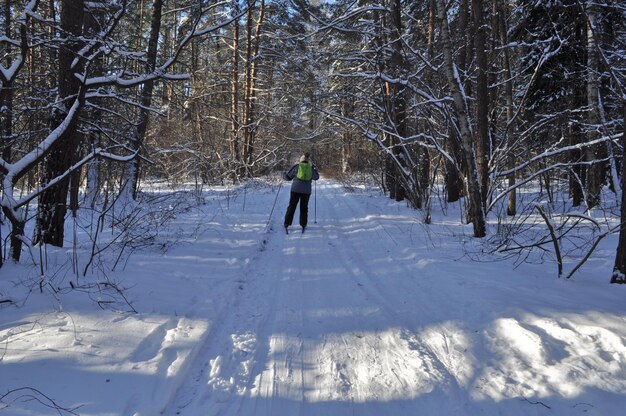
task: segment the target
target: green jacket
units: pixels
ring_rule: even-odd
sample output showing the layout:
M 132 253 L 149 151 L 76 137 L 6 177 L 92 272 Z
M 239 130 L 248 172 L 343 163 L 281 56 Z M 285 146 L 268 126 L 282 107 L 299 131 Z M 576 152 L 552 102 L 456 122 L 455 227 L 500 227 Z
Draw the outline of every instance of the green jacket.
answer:
M 298 168 L 300 163 L 308 163 L 310 162 L 304 161 L 294 165 L 283 175 L 286 180 L 292 180 L 291 192 L 301 193 L 306 194 L 311 194 L 312 188 L 312 180 L 319 180 L 319 173 L 317 167 L 314 165 L 312 165 L 312 176 L 311 180 L 305 181 L 297 178 Z

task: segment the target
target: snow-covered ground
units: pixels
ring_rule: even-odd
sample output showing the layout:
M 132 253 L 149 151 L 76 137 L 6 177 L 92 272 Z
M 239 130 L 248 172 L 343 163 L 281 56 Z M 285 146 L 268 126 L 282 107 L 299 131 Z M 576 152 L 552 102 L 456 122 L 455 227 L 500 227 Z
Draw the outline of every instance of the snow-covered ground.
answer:
M 236 193 L 213 190 L 207 193 L 206 204 L 181 214 L 161 232 L 151 246 L 137 251 L 106 277 L 125 289 L 124 293 L 138 314 L 109 310 L 126 307 L 119 296 L 67 290 L 56 293 L 34 291 L 24 300 L 25 287 L 14 284 L 38 273 L 25 265 L 5 265 L 0 271 L 0 298 L 12 297 L 20 306 L 0 304 L 0 415 L 229 415 L 236 416 L 353 415 L 622 415 L 626 406 L 626 288 L 608 284 L 616 240 L 605 239 L 594 257 L 569 281 L 556 279 L 553 263 L 512 265 L 512 261 L 471 261 L 466 253 L 479 251 L 481 242 L 470 238 L 471 229 L 459 223 L 458 216 L 438 217 L 427 227 L 419 222 L 420 213 L 365 188 L 348 191 L 334 181 L 320 180 L 310 206 L 310 225 L 306 233 L 284 234 L 281 226 L 288 195 L 288 187 L 269 186 L 251 186 Z M 66 288 L 73 275 L 60 265 L 74 253 L 55 253 L 59 272 L 48 280 Z M 104 279 L 103 274 L 78 278 L 79 285 Z M 116 301 L 103 311 L 95 301 Z M 79 253 L 81 270 L 89 256 Z

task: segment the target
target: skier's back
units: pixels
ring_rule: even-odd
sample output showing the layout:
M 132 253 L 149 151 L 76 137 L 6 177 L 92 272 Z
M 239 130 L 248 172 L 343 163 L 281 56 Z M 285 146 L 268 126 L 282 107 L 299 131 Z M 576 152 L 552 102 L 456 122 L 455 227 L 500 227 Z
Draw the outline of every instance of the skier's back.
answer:
M 289 226 L 291 226 L 297 205 L 300 204 L 300 212 L 299 223 L 304 233 L 308 222 L 308 204 L 312 189 L 312 180 L 319 180 L 319 173 L 316 166 L 310 163 L 310 154 L 306 152 L 301 155 L 299 163 L 295 164 L 283 175 L 286 180 L 292 180 L 289 204 L 287 210 L 284 221 L 284 226 L 287 233 Z

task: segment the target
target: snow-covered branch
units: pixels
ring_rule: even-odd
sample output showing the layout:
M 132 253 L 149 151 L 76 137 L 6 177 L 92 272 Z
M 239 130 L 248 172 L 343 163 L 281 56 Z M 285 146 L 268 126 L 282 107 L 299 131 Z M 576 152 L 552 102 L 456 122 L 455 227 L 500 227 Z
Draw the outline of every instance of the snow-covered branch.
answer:
M 106 86 L 115 86 L 121 88 L 129 88 L 144 84 L 150 81 L 162 80 L 179 81 L 189 79 L 190 74 L 177 74 L 168 72 L 171 68 L 178 60 L 181 53 L 193 39 L 202 37 L 219 30 L 229 25 L 236 19 L 240 18 L 245 12 L 245 10 L 238 14 L 227 18 L 217 23 L 201 29 L 197 28 L 205 12 L 201 12 L 195 19 L 192 28 L 178 44 L 172 54 L 159 66 L 149 73 L 135 75 L 123 70 L 112 73 L 94 77 L 89 77 L 86 75 L 81 76 L 81 82 L 92 90 Z
M 585 142 L 569 146 L 559 147 L 553 146 L 541 153 L 531 158 L 519 165 L 513 168 L 497 172 L 497 177 L 504 177 L 522 170 L 532 164 L 545 159 L 554 157 L 561 154 L 575 150 L 579 150 L 612 140 L 614 137 L 603 137 L 598 139 Z

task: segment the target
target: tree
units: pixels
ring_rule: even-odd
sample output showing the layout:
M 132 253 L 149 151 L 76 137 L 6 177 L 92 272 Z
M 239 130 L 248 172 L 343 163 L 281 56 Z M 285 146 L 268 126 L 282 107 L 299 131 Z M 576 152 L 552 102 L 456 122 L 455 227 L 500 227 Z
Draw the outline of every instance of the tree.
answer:
M 239 101 L 239 19 L 237 16 L 233 23 L 232 46 L 232 74 L 230 82 L 231 88 L 230 101 L 231 105 L 230 110 L 231 127 L 230 132 L 230 158 L 236 167 L 235 171 L 238 175 L 239 166 L 241 162 L 240 143 Z M 233 2 L 234 9 L 233 14 L 239 14 L 239 7 L 237 2 Z
M 460 140 L 454 127 L 453 123 L 449 123 L 449 140 L 444 141 L 446 150 L 452 156 L 445 159 L 445 183 L 448 202 L 457 202 L 463 195 L 464 189 L 464 177 L 467 171 L 461 149 Z M 468 41 L 463 39 L 473 39 L 472 35 L 465 35 L 472 30 L 469 24 L 469 0 L 460 0 L 458 20 L 456 32 L 458 33 L 457 38 L 461 40 L 458 54 L 457 67 L 460 73 L 464 73 L 467 71 L 468 49 Z M 435 20 L 437 7 L 436 0 L 432 0 L 432 19 Z
M 486 227 L 485 216 L 482 201 L 482 194 L 476 161 L 472 129 L 466 97 L 460 80 L 457 66 L 455 65 L 446 8 L 443 0 L 437 0 L 437 13 L 440 26 L 441 46 L 445 65 L 444 69 L 452 99 L 452 104 L 456 133 L 460 139 L 464 154 L 467 171 L 466 184 L 469 209 L 475 237 L 484 237 L 486 233 Z
M 475 144 L 478 173 L 480 181 L 482 207 L 486 207 L 487 196 L 490 183 L 489 176 L 489 162 L 491 150 L 490 146 L 489 127 L 489 113 L 490 109 L 488 87 L 488 62 L 486 48 L 488 47 L 487 36 L 487 28 L 484 16 L 483 4 L 483 0 L 472 0 L 472 13 L 475 27 L 474 44 L 476 59 L 477 72 L 476 87 L 476 117 Z
M 38 39 L 31 44 L 38 48 L 59 51 L 57 55 L 52 53 L 51 67 L 57 68 L 55 76 L 41 77 L 43 85 L 50 79 L 57 79 L 56 98 L 51 106 L 42 108 L 52 108 L 49 127 L 43 136 L 34 128 L 27 141 L 20 143 L 21 149 L 19 157 L 13 156 L 14 161 L 0 159 L 0 171 L 3 175 L 1 204 L 3 212 L 11 222 L 11 256 L 15 261 L 19 261 L 22 243 L 27 241 L 23 234 L 26 215 L 24 208 L 34 199 L 39 197 L 35 243 L 63 245 L 63 234 L 70 178 L 89 161 L 97 157 L 126 162 L 136 155 L 117 140 L 93 148 L 81 155 L 84 139 L 84 127 L 86 123 L 92 125 L 85 110 L 89 108 L 98 108 L 121 120 L 125 119 L 120 110 L 108 102 L 130 107 L 147 109 L 146 101 L 133 103 L 119 92 L 159 80 L 179 81 L 187 76 L 169 72 L 180 57 L 184 48 L 192 39 L 204 36 L 230 24 L 230 20 L 226 19 L 210 26 L 198 28 L 196 24 L 210 8 L 200 12 L 187 33 L 182 33 L 180 40 L 169 57 L 164 57 L 162 64 L 150 70 L 135 71 L 139 66 L 133 63 L 144 61 L 144 55 L 130 50 L 123 36 L 117 41 L 128 17 L 125 0 L 114 3 L 101 16 L 100 29 L 96 35 L 86 29 L 97 23 L 85 21 L 86 10 L 83 2 L 61 1 L 61 14 L 59 27 L 53 25 L 55 19 L 45 19 L 46 12 L 52 13 L 54 9 L 38 11 L 39 2 L 26 2 L 19 22 L 21 41 L 10 38 L 1 41 L 20 46 L 20 53 L 7 72 L 3 71 L 4 77 L 13 81 L 22 76 L 20 62 L 34 50 L 24 39 Z M 17 197 L 14 192 L 19 181 L 41 166 L 40 184 Z M 95 64 L 107 52 L 107 69 Z M 25 95 L 22 99 L 30 100 L 33 95 Z M 47 28 L 50 23 L 54 31 Z
M 449 202 L 464 198 L 465 214 L 477 237 L 486 235 L 486 215 L 514 214 L 526 208 L 515 198 L 519 189 L 532 184 L 550 197 L 568 187 L 573 204 L 602 209 L 601 193 L 610 166 L 610 188 L 622 197 L 623 149 L 618 145 L 623 121 L 624 9 L 619 1 L 492 2 L 490 8 L 483 0 L 357 1 L 310 2 L 298 0 L 200 2 L 188 0 L 128 2 L 123 0 L 86 2 L 81 16 L 67 17 L 69 9 L 81 2 L 8 2 L 2 11 L 0 110 L 4 160 L 0 161 L 3 212 L 11 224 L 11 245 L 20 253 L 28 204 L 41 194 L 37 242 L 62 243 L 62 226 L 69 207 L 74 214 L 80 205 L 78 187 L 82 166 L 89 161 L 88 190 L 97 190 L 99 172 L 109 175 L 108 186 L 124 192 L 131 199 L 138 188 L 138 178 L 146 176 L 211 183 L 268 173 L 304 148 L 312 148 L 319 165 L 338 170 L 360 169 L 377 178 L 389 196 L 422 210 L 424 223 L 430 222 L 430 195 L 443 188 Z M 152 163 L 113 164 L 139 155 Z M 523 215 L 498 220 L 524 222 Z M 97 198 L 89 196 L 90 206 L 97 207 Z M 110 168 L 98 166 L 104 156 Z
M 508 30 L 506 21 L 509 14 L 504 1 L 498 0 L 496 3 L 494 17 L 495 21 L 494 25 L 496 29 L 496 38 L 499 42 L 498 46 L 502 49 L 502 70 L 504 78 L 504 99 L 506 111 L 505 113 L 506 119 L 504 123 L 502 142 L 506 148 L 516 142 L 517 124 L 515 117 L 515 102 L 511 56 L 511 52 L 508 46 Z M 508 181 L 507 185 L 510 190 L 507 203 L 507 215 L 513 216 L 517 214 L 517 192 L 515 188 L 516 178 L 516 173 L 512 172 L 507 179 Z M 511 155 L 507 155 L 507 166 L 514 167 L 515 158 Z
M 40 182 L 45 186 L 68 171 L 77 161 L 80 137 L 77 130 L 78 116 L 68 117 L 68 113 L 75 107 L 77 111 L 84 106 L 85 96 L 85 89 L 81 87 L 77 74 L 80 70 L 77 55 L 83 45 L 81 40 L 83 20 L 85 10 L 84 1 L 62 0 L 61 5 L 59 35 L 67 40 L 59 50 L 58 81 L 58 96 L 50 118 L 50 131 L 56 131 L 64 122 L 69 122 L 67 126 L 63 128 L 47 156 L 42 170 Z M 69 174 L 51 187 L 42 192 L 39 198 L 36 232 L 34 242 L 63 247 L 65 216 L 67 209 L 67 200 L 69 188 Z
M 406 171 L 406 166 L 409 158 L 404 140 L 408 135 L 407 104 L 408 96 L 406 87 L 402 82 L 406 77 L 406 65 L 402 50 L 402 35 L 403 31 L 401 13 L 402 9 L 400 0 L 390 0 L 389 15 L 380 19 L 382 31 L 381 36 L 384 43 L 390 45 L 389 57 L 384 68 L 388 73 L 388 77 L 384 84 L 384 99 L 388 123 L 386 135 L 386 143 L 389 150 L 387 175 L 393 178 L 393 185 L 390 189 L 390 196 L 397 201 L 401 201 L 414 190 L 403 171 Z
M 246 56 L 245 91 L 244 104 L 244 150 L 243 155 L 247 173 L 251 177 L 254 158 L 254 147 L 257 128 L 256 129 L 255 111 L 257 96 L 256 89 L 258 68 L 260 57 L 259 52 L 261 41 L 261 33 L 264 21 L 265 11 L 265 1 L 261 0 L 255 29 L 253 35 L 253 12 L 254 8 L 252 4 L 248 4 L 247 23 Z
M 27 34 L 29 19 L 28 14 L 24 13 L 22 21 L 18 27 L 19 38 L 15 41 L 12 33 L 13 25 L 11 3 L 7 1 L 4 5 L 3 11 L 4 37 L 0 43 L 4 48 L 4 53 L 6 57 L 6 67 L 4 62 L 0 63 L 0 113 L 1 117 L 0 126 L 0 142 L 2 146 L 2 160 L 0 164 L 0 171 L 3 175 L 3 189 L 13 189 L 13 179 L 9 175 L 9 169 L 12 158 L 12 146 L 14 141 L 13 122 L 14 84 L 27 59 L 29 50 Z M 11 223 L 12 227 L 15 231 L 11 234 L 11 250 L 10 257 L 15 260 L 19 260 L 22 244 L 22 237 L 26 220 L 23 213 L 11 208 L 9 204 L 2 204 L 2 210 Z M 12 57 L 13 49 L 12 45 L 19 47 L 19 55 Z M 3 192 L 3 196 L 11 199 L 12 193 Z M 0 255 L 0 266 L 2 261 Z
M 597 11 L 595 6 L 591 2 L 587 2 L 586 7 L 586 14 L 588 18 L 588 22 L 586 26 L 587 55 L 586 84 L 586 103 L 588 107 L 588 113 L 587 122 L 590 127 L 587 133 L 588 141 L 593 140 L 599 136 L 594 127 L 600 124 L 599 110 L 600 100 L 599 89 L 600 85 L 599 76 L 600 71 L 598 51 L 596 43 L 595 33 L 592 27 L 595 27 L 597 23 Z M 596 206 L 600 203 L 601 193 L 601 189 L 605 182 L 604 178 L 605 164 L 598 161 L 605 158 L 602 154 L 601 149 L 605 147 L 602 144 L 586 147 L 586 159 L 592 162 L 587 169 L 586 181 L 587 183 L 587 200 L 588 208 L 592 208 Z
M 143 83 L 140 101 L 139 115 L 135 131 L 131 135 L 131 142 L 129 147 L 138 155 L 144 143 L 148 126 L 153 95 L 155 80 L 150 79 Z M 145 70 L 146 73 L 153 73 L 156 67 L 159 37 L 161 28 L 161 24 L 163 0 L 154 0 L 152 7 L 152 15 L 150 21 L 150 29 L 147 47 Z M 140 157 L 135 157 L 126 166 L 126 171 L 124 179 L 123 192 L 127 194 L 123 199 L 127 201 L 136 199 L 136 195 L 140 170 Z
M 623 129 L 621 138 L 622 152 L 622 159 L 621 163 L 622 167 L 621 178 L 621 215 L 619 233 L 618 244 L 613 271 L 611 279 L 611 283 L 619 283 L 626 284 L 626 94 L 621 97 L 623 101 L 622 108 L 622 119 Z
M 585 135 L 582 114 L 586 103 L 585 58 L 586 45 L 585 26 L 582 11 L 576 0 L 569 0 L 553 3 L 539 3 L 526 0 L 521 0 L 517 6 L 514 16 L 516 20 L 512 29 L 512 40 L 524 42 L 529 46 L 522 49 L 519 66 L 526 67 L 527 84 L 521 105 L 523 118 L 520 122 L 521 128 L 529 129 L 523 125 L 535 127 L 534 137 L 527 137 L 525 148 L 539 153 L 566 136 L 572 150 L 566 155 L 562 155 L 569 171 L 569 190 L 573 205 L 578 206 L 582 203 L 586 192 L 586 177 L 588 160 L 585 154 Z

